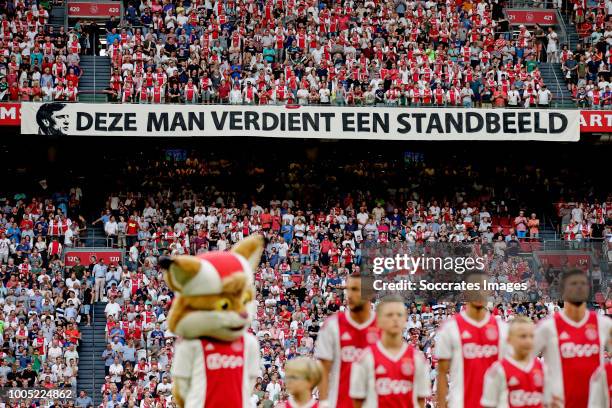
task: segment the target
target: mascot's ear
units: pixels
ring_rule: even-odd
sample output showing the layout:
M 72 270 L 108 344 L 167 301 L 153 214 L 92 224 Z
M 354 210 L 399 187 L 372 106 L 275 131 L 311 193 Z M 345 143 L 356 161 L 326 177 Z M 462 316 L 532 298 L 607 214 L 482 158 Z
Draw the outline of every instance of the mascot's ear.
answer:
M 264 249 L 264 241 L 262 237 L 258 235 L 252 235 L 247 238 L 239 242 L 233 247 L 231 251 L 244 257 L 249 263 L 253 271 L 256 271 L 259 265 L 259 262 Z
M 161 257 L 159 261 L 160 267 L 165 270 L 164 277 L 165 281 L 172 290 L 180 293 L 183 287 L 199 272 L 201 264 L 197 258 L 192 256 L 188 256 L 167 257 Z

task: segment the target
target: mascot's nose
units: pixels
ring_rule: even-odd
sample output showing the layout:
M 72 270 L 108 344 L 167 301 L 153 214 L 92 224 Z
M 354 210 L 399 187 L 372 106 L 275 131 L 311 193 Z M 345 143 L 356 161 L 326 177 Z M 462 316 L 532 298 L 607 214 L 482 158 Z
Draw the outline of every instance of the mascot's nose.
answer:
M 241 318 L 246 319 L 248 318 L 248 312 L 244 311 L 245 312 L 240 312 L 239 315 Z
M 169 269 L 169 268 L 172 263 L 173 262 L 171 258 L 167 256 L 161 256 L 158 261 L 159 266 L 163 269 Z

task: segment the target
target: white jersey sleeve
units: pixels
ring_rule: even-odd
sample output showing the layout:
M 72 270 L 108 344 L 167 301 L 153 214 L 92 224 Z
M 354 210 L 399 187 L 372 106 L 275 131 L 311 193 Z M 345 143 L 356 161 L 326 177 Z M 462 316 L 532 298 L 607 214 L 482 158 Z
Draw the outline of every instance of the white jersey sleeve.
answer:
M 498 319 L 499 337 L 499 358 L 500 360 L 506 357 L 511 356 L 513 351 L 510 345 L 507 340 L 508 339 L 509 325 L 504 321 Z
M 201 350 L 200 340 L 192 340 L 182 339 L 175 345 L 175 350 L 171 372 L 172 377 L 192 378 L 193 364 L 196 356 Z
M 489 408 L 502 408 L 507 407 L 507 387 L 504 369 L 500 362 L 496 362 L 488 369 L 485 375 L 484 381 L 483 394 L 481 400 L 481 406 Z
M 338 397 L 338 393 L 340 381 L 340 340 L 338 318 L 336 314 L 329 317 L 324 323 L 319 332 L 315 346 L 314 357 L 317 359 L 332 362 L 328 378 L 328 401 L 336 401 Z
M 552 403 L 553 398 L 554 380 L 553 382 L 554 377 L 550 374 L 550 370 L 547 365 L 543 360 L 538 357 L 534 357 L 541 362 L 543 368 L 544 376 L 543 401 L 546 406 Z
M 544 363 L 544 376 L 547 381 L 548 386 L 545 390 L 545 401 L 551 401 L 554 397 L 562 399 L 564 394 L 563 389 L 562 377 L 560 374 L 562 369 L 559 351 L 556 345 L 557 339 L 557 332 L 554 319 L 549 317 L 538 324 L 535 329 L 534 350 L 536 357 L 541 353 Z
M 182 398 L 185 404 L 185 408 L 204 407 L 207 384 L 207 380 L 204 368 L 203 350 L 199 339 L 182 339 L 176 344 L 174 358 L 171 370 L 171 374 Z
M 245 356 L 247 365 L 246 369 L 247 383 L 252 386 L 248 389 L 253 389 L 255 384 L 256 380 L 261 374 L 260 354 L 259 343 L 256 337 L 250 334 L 245 334 Z
M 333 315 L 327 319 L 319 331 L 315 347 L 314 357 L 318 359 L 330 361 L 334 361 L 338 358 L 337 349 L 339 346 L 339 329 L 337 321 L 337 316 Z
M 554 324 L 554 320 L 550 317 L 540 322 L 537 326 L 535 330 L 534 349 L 534 353 L 537 355 L 541 353 L 544 354 L 547 352 L 547 347 L 549 342 L 556 338 L 556 330 Z
M 596 370 L 591 378 L 590 382 L 589 395 L 588 408 L 599 408 L 609 406 L 608 395 L 608 390 L 605 366 L 602 365 Z
M 372 353 L 367 349 L 358 360 L 354 362 L 351 368 L 349 395 L 352 399 L 365 400 L 370 393 L 374 391 L 373 381 L 374 363 Z
M 612 318 L 605 315 L 597 315 L 598 322 L 599 334 L 601 341 L 602 346 L 605 350 L 606 345 L 607 345 L 611 338 L 610 333 L 612 329 Z
M 415 398 L 426 398 L 430 397 L 432 393 L 431 389 L 430 372 L 430 366 L 428 361 L 420 350 L 415 350 L 415 362 L 414 385 L 414 392 Z
M 450 360 L 456 351 L 456 347 L 457 347 L 455 339 L 453 335 L 456 330 L 456 322 L 453 320 L 447 320 L 440 328 L 437 333 L 436 337 L 436 341 L 435 354 L 438 359 L 445 360 Z
M 461 342 L 458 325 L 455 319 L 452 318 L 443 323 L 438 331 L 436 339 L 435 356 L 440 360 L 450 360 L 449 375 L 449 383 L 447 400 L 449 408 L 464 408 L 463 401 L 463 390 L 464 386 L 463 375 L 463 357 L 461 347 Z

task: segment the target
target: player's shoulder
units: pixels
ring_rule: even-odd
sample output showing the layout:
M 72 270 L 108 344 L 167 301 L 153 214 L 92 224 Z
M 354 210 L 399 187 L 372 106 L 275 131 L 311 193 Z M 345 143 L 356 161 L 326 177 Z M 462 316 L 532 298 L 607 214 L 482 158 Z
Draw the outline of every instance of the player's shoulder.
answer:
M 448 333 L 458 328 L 457 317 L 457 315 L 454 315 L 447 318 L 441 322 L 437 332 L 438 335 L 442 333 Z
M 487 370 L 486 375 L 489 376 L 495 376 L 502 375 L 504 372 L 504 360 L 506 359 L 502 359 L 494 362 Z
M 251 333 L 247 332 L 243 335 L 243 340 L 245 344 L 247 347 L 252 346 L 259 348 L 259 342 L 256 336 Z
M 176 346 L 187 347 L 198 345 L 202 345 L 202 340 L 197 338 L 194 339 L 186 338 L 179 336 L 175 338 L 175 342 Z
M 325 318 L 322 324 L 321 329 L 325 330 L 329 330 L 332 327 L 337 327 L 339 323 L 340 317 L 344 312 L 339 311 L 332 314 Z
M 492 319 L 498 327 L 500 329 L 507 329 L 509 325 L 509 323 L 500 316 L 492 316 Z
M 595 313 L 598 323 L 598 324 L 610 327 L 611 329 L 612 327 L 612 319 L 610 316 L 604 315 L 598 313 L 593 311 L 592 313 Z
M 543 319 L 539 320 L 536 324 L 536 332 L 546 332 L 551 330 L 554 329 L 556 316 L 558 312 L 554 312 L 548 316 Z
M 426 361 L 427 359 L 424 352 L 419 349 L 420 348 L 415 347 L 411 344 L 410 346 L 409 344 L 409 350 L 412 349 L 412 355 L 415 360 Z
M 494 362 L 491 364 L 490 369 L 493 370 L 499 370 L 503 369 L 505 358 L 504 358 Z

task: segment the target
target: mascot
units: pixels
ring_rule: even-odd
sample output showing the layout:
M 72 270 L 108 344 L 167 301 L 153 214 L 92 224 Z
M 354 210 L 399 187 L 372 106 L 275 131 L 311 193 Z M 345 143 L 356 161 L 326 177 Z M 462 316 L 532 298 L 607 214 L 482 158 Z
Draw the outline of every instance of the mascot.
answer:
M 181 408 L 244 408 L 248 406 L 255 380 L 260 374 L 260 352 L 257 339 L 246 331 L 250 324 L 253 313 L 254 286 L 253 277 L 263 251 L 263 239 L 258 236 L 252 236 L 241 241 L 229 252 L 216 251 L 194 256 L 161 257 L 160 262 L 166 282 L 175 294 L 168 318 L 168 329 L 178 337 L 171 372 L 173 380 L 173 395 L 175 403 Z

